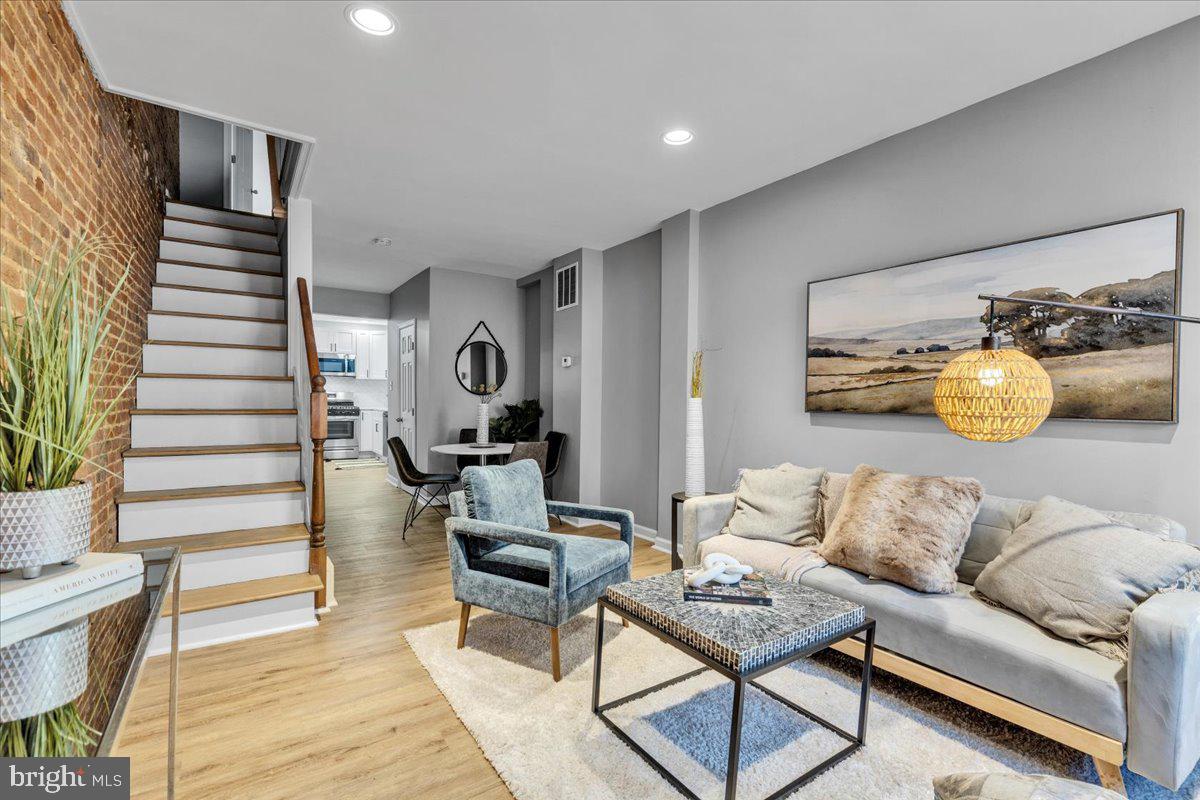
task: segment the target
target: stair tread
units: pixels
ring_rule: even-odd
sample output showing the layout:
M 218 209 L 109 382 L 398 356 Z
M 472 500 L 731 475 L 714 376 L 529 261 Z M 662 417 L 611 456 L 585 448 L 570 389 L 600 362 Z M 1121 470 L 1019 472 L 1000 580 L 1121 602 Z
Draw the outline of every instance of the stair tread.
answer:
M 168 221 L 199 225 L 220 228 L 255 234 L 270 237 L 275 235 L 271 232 L 258 229 L 201 220 L 191 219 L 184 217 L 179 217 L 170 215 L 166 215 L 163 222 Z
M 234 214 L 262 219 L 274 220 L 274 216 L 261 214 L 234 209 L 223 208 L 200 203 L 175 199 L 168 199 L 166 203 L 205 209 L 211 211 Z
M 178 340 L 147 339 L 144 344 L 149 345 L 217 348 L 234 349 L 243 349 L 273 351 L 286 351 L 287 347 L 283 345 L 270 345 L 248 344 Z
M 154 409 L 133 409 L 129 412 L 134 415 L 160 415 L 164 416 L 181 415 L 297 415 L 297 410 L 293 408 L 277 408 L 271 409 L 249 408 L 236 408 L 232 409 L 218 408 L 201 408 L 197 409 L 187 408 L 172 408 L 162 409 L 156 408 Z
M 161 379 L 214 380 L 234 380 L 292 382 L 291 376 L 258 375 L 191 373 L 157 373 L 142 372 L 136 377 L 143 378 Z
M 269 277 L 282 277 L 278 271 L 263 270 L 241 267 L 235 267 L 178 259 L 158 258 L 157 263 L 192 267 L 264 276 Z
M 206 498 L 213 497 L 245 496 L 267 494 L 304 492 L 304 485 L 298 481 L 285 481 L 280 482 L 171 489 L 165 489 L 124 492 L 117 497 L 115 503 L 120 504 Z
M 153 287 L 158 288 L 215 293 L 221 294 L 240 295 L 267 299 L 280 300 L 284 299 L 282 293 L 268 293 L 229 289 L 223 288 L 164 283 L 154 283 Z
M 210 242 L 179 237 L 162 236 L 159 241 L 166 242 L 170 242 L 207 247 L 274 256 L 278 257 L 280 255 L 277 251 L 264 249 Z
M 184 614 L 297 594 L 319 591 L 323 586 L 319 577 L 308 573 L 301 573 L 180 591 L 180 613 Z M 169 594 L 164 600 L 162 616 L 171 616 L 174 598 Z
M 123 552 L 136 551 L 149 548 L 166 547 L 179 547 L 183 553 L 190 553 L 255 546 L 295 541 L 308 540 L 310 535 L 306 525 L 296 523 L 295 524 L 216 532 L 186 536 L 166 537 L 118 543 L 116 550 Z
M 260 444 L 213 445 L 193 446 L 171 446 L 128 448 L 122 453 L 125 458 L 180 456 L 193 455 L 226 455 L 277 452 L 298 452 L 301 446 L 296 443 L 268 443 Z
M 197 312 L 158 310 L 151 309 L 148 313 L 169 316 L 174 316 L 215 319 L 252 322 L 270 324 L 277 324 L 282 325 L 286 324 L 286 320 L 282 319 L 216 314 Z

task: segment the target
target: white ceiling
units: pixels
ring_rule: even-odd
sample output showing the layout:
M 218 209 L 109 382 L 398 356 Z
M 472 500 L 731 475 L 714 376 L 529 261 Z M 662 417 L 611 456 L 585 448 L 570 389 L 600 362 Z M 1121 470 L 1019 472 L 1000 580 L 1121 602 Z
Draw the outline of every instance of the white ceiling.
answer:
M 661 220 L 687 208 L 702 209 L 1071 65 L 1199 14 L 1200 2 L 663 2 L 382 2 L 401 22 L 398 35 L 369 37 L 344 21 L 344 2 L 89 2 L 66 3 L 102 82 L 109 89 L 316 142 L 302 193 L 314 202 L 318 284 L 388 292 L 428 265 L 442 266 L 517 277 L 578 246 L 605 248 L 653 229 Z M 667 147 L 658 136 L 674 126 L 692 128 L 697 137 L 688 147 Z M 374 248 L 369 241 L 378 234 L 392 237 L 392 248 Z

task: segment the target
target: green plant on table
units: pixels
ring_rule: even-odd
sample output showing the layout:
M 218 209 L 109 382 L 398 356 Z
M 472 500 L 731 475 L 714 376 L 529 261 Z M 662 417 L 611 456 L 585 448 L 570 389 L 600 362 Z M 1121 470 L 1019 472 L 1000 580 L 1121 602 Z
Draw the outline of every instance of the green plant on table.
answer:
M 133 379 L 132 371 L 125 384 L 108 400 L 99 399 L 100 378 L 125 366 L 112 342 L 114 333 L 108 321 L 109 311 L 129 276 L 128 262 L 110 291 L 99 292 L 99 268 L 117 260 L 117 250 L 111 242 L 98 238 L 81 238 L 70 246 L 56 245 L 26 281 L 24 311 L 17 311 L 10 291 L 0 286 L 0 492 L 60 489 L 71 485 L 77 470 L 85 461 L 104 470 L 85 456 L 87 449 Z M 97 291 L 86 292 L 85 277 Z
M 544 414 L 538 399 L 527 399 L 515 404 L 504 404 L 505 414 L 490 420 L 490 435 L 492 440 L 498 442 L 508 442 L 527 441 L 537 434 L 537 422 Z

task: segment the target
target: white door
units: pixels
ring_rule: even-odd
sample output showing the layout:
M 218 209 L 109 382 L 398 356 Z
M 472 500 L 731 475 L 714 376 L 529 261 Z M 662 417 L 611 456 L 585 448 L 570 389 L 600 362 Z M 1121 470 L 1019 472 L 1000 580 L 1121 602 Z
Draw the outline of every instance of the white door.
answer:
M 415 323 L 406 323 L 399 328 L 399 372 L 398 376 L 399 384 L 399 436 L 410 453 L 415 455 L 415 433 L 417 422 L 415 375 L 416 359 L 416 330 Z
M 238 126 L 232 126 L 229 137 L 229 179 L 227 203 L 230 209 L 251 212 L 254 206 L 254 131 Z

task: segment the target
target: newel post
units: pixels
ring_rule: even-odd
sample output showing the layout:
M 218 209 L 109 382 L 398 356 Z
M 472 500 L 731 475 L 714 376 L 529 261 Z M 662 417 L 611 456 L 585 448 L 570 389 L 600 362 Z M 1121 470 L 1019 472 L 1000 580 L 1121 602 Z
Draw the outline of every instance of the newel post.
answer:
M 321 608 L 326 607 L 326 567 L 327 561 L 324 531 L 325 527 L 325 497 L 324 448 L 327 435 L 327 395 L 324 387 L 326 379 L 323 375 L 318 374 L 312 377 L 311 410 L 311 436 L 313 448 L 310 549 L 310 573 L 320 576 L 323 588 L 316 594 L 316 607 Z

